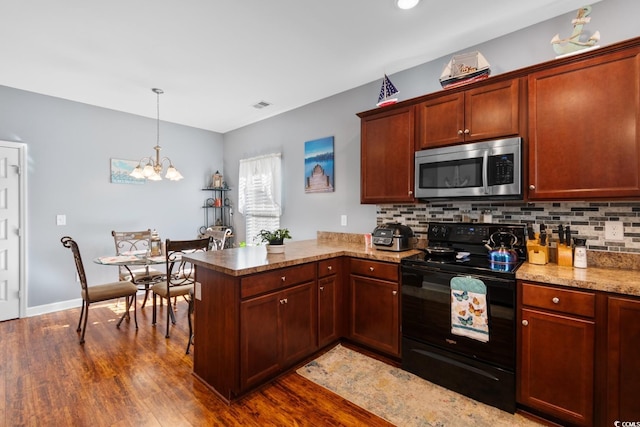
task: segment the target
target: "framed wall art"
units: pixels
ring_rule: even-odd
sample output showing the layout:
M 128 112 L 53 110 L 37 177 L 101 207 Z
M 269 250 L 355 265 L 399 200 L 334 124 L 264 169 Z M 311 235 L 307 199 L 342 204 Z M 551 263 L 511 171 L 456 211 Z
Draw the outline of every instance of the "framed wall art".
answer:
M 334 136 L 304 142 L 305 144 L 305 193 L 334 192 Z
M 139 161 L 132 160 L 128 160 L 111 158 L 110 177 L 111 183 L 118 184 L 144 184 L 147 180 L 143 178 L 134 178 L 129 175 L 137 165 Z

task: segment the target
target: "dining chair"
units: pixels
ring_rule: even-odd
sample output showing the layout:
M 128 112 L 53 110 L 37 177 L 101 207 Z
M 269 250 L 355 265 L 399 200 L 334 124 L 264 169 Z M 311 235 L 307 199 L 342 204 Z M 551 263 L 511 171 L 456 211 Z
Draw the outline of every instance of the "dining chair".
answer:
M 82 306 L 78 326 L 76 331 L 81 333 L 80 340 L 80 344 L 84 344 L 90 303 L 100 302 L 118 298 L 125 298 L 126 302 L 126 309 L 116 325 L 118 329 L 125 317 L 130 318 L 129 314 L 131 305 L 133 305 L 135 325 L 138 330 L 136 303 L 137 288 L 133 283 L 128 280 L 89 286 L 88 285 L 84 267 L 78 245 L 70 236 L 64 236 L 61 240 L 64 247 L 70 248 L 73 254 L 76 267 L 81 286 Z
M 151 241 L 152 231 L 150 229 L 141 231 L 111 231 L 113 237 L 116 249 L 116 255 L 125 255 L 150 254 L 151 250 Z M 164 273 L 148 266 L 142 266 L 136 267 L 127 265 L 119 266 L 119 280 L 129 280 L 141 290 L 145 291 L 144 299 L 140 308 L 144 308 L 150 293 L 150 289 L 153 284 L 164 279 Z
M 231 236 L 232 232 L 230 228 L 220 229 L 215 229 L 210 227 L 205 230 L 204 235 L 205 236 L 211 237 L 211 245 L 210 250 L 220 250 L 224 249 L 227 238 Z
M 207 251 L 210 246 L 210 237 L 192 240 L 174 240 L 166 239 L 166 248 L 165 252 L 166 264 L 166 271 L 165 280 L 154 284 L 151 288 L 153 295 L 153 318 L 152 323 L 156 325 L 156 296 L 167 300 L 166 319 L 166 338 L 170 338 L 169 327 L 169 323 L 175 324 L 176 321 L 171 302 L 171 298 L 183 296 L 189 302 L 189 292 L 194 288 L 195 278 L 195 268 L 191 263 L 183 259 L 184 254 Z

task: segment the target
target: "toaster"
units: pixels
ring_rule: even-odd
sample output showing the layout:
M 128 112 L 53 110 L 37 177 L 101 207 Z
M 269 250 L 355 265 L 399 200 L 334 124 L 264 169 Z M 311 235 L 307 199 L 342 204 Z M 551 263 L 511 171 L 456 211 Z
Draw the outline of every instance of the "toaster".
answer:
M 399 223 L 387 223 L 378 226 L 373 230 L 372 237 L 372 243 L 375 248 L 379 250 L 385 250 L 398 252 L 408 250 L 413 248 L 414 234 L 410 227 Z

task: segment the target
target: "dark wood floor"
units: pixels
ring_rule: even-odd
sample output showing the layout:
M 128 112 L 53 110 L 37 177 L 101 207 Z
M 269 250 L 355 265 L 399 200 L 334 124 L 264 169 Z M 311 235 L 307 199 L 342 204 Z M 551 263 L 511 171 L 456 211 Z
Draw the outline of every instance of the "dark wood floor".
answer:
M 298 426 L 386 426 L 390 424 L 292 372 L 231 405 L 226 405 L 192 375 L 192 355 L 185 355 L 187 332 L 186 303 L 179 301 L 177 311 L 178 324 L 172 327 L 170 340 L 164 338 L 164 316 L 155 328 L 151 324 L 151 305 L 138 311 L 139 329 L 136 333 L 133 322 L 124 321 L 120 329 L 115 326 L 124 304 L 111 303 L 91 306 L 85 345 L 79 345 L 76 330 L 79 308 L 29 318 L 0 322 L 0 426 L 213 426 L 217 425 Z

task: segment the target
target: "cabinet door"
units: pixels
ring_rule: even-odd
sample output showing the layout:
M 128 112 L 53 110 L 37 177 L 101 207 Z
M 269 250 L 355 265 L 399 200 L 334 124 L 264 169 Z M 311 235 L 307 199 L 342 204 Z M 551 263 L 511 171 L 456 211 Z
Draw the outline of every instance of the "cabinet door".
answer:
M 465 136 L 463 131 L 464 127 L 464 92 L 459 92 L 452 94 L 446 95 L 431 99 L 417 105 L 416 109 L 418 140 L 419 149 L 431 148 L 459 143 L 464 141 Z
M 637 80 L 640 75 L 640 49 L 636 48 L 548 69 L 529 76 L 529 199 L 574 199 L 632 197 L 640 196 L 640 96 L 640 85 Z
M 609 297 L 608 302 L 608 317 L 607 388 L 607 425 L 614 425 L 614 421 L 640 421 L 640 406 L 638 402 L 638 386 L 640 382 L 640 359 L 638 350 L 640 346 L 640 300 L 634 300 L 629 298 Z
M 520 130 L 520 110 L 519 106 L 520 98 L 520 79 L 513 79 L 472 89 L 465 92 L 465 127 L 463 131 L 466 141 L 487 139 L 518 135 Z
M 363 344 L 394 356 L 400 356 L 399 335 L 399 307 L 398 284 L 396 283 L 352 274 L 350 278 L 350 299 L 351 303 L 350 318 L 350 338 Z
M 241 383 L 241 389 L 245 390 L 276 374 L 280 368 L 280 332 L 278 312 L 281 298 L 277 292 L 240 302 L 241 327 L 240 351 Z
M 278 302 L 281 315 L 282 341 L 282 366 L 285 368 L 312 353 L 316 350 L 317 324 L 315 281 L 295 286 L 283 292 Z
M 518 402 L 573 424 L 588 426 L 593 424 L 595 322 L 558 314 L 554 314 L 523 308 L 521 312 L 521 344 L 519 358 Z
M 413 202 L 414 172 L 414 118 L 413 107 L 406 107 L 384 111 L 378 114 L 366 117 L 361 120 L 361 204 L 372 203 Z
M 340 310 L 338 296 L 337 275 L 335 274 L 318 280 L 318 338 L 319 346 L 323 347 L 339 339 L 339 316 Z

